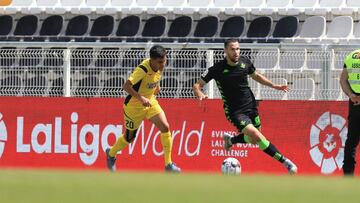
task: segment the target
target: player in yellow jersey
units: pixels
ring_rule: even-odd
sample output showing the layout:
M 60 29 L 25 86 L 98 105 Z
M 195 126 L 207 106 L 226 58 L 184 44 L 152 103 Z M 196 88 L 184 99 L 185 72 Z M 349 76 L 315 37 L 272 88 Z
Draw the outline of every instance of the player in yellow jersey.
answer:
M 165 67 L 167 58 L 165 48 L 156 44 L 150 50 L 150 58 L 146 59 L 136 67 L 128 79 L 123 86 L 123 89 L 129 94 L 126 98 L 123 106 L 124 112 L 124 118 L 126 130 L 124 135 L 120 136 L 117 140 L 114 146 L 106 150 L 107 162 L 107 166 L 109 170 L 114 171 L 116 170 L 115 164 L 117 152 L 123 149 L 135 139 L 137 131 L 141 123 L 145 118 L 150 120 L 161 132 L 161 141 L 164 151 L 165 167 L 165 171 L 174 172 L 179 172 L 182 170 L 174 164 L 171 159 L 172 143 L 172 137 L 169 129 L 169 125 L 166 116 L 164 112 L 158 103 L 155 96 L 160 90 L 160 85 L 159 85 L 162 73 Z

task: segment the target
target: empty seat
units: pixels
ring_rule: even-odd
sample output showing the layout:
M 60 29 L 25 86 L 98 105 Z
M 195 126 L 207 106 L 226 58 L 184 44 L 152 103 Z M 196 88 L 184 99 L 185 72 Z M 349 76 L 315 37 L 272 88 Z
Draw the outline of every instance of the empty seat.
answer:
M 274 29 L 273 36 L 275 38 L 286 38 L 293 37 L 297 34 L 299 26 L 299 20 L 297 17 L 293 16 L 288 16 L 280 19 L 277 23 Z
M 346 0 L 320 0 L 319 4 L 321 8 L 322 7 L 330 7 L 334 8 L 339 7 L 344 5 L 345 1 Z
M 136 0 L 112 0 L 111 3 L 111 5 L 109 9 L 112 7 L 116 7 L 117 10 L 122 12 L 124 14 L 129 14 L 136 15 L 141 14 L 142 11 L 143 13 L 143 8 L 139 7 L 136 2 Z
M 341 8 L 344 6 L 345 0 L 320 0 L 319 3 L 319 7 L 315 7 L 314 9 L 314 13 L 312 13 L 306 12 L 309 14 L 322 15 L 326 15 L 327 12 L 331 12 L 332 10 L 336 10 L 337 15 L 339 13 Z
M 81 38 L 83 38 L 88 29 L 89 23 L 89 17 L 84 15 L 79 15 L 81 16 L 76 16 L 70 19 L 70 20 L 66 28 L 65 35 L 68 37 L 63 37 L 58 40 L 63 41 L 68 41 L 72 39 L 73 38 L 75 38 L 75 40 L 81 40 Z
M 218 23 L 219 21 L 217 17 L 213 16 L 206 16 L 208 17 L 201 18 L 197 24 L 194 33 L 194 37 L 197 38 L 208 38 L 212 37 L 216 34 L 218 27 Z
M 105 14 L 109 13 L 106 11 L 109 9 L 110 5 L 109 6 L 110 1 L 108 0 L 87 0 L 85 5 L 84 6 L 79 8 L 79 13 L 84 14 L 91 13 L 89 12 L 95 11 L 100 14 Z
M 188 4 L 181 8 L 174 8 L 174 12 L 177 14 L 184 14 L 189 15 L 195 13 L 193 12 L 198 12 L 201 14 L 206 15 L 207 13 L 207 9 L 211 4 L 211 0 L 188 0 Z
M 293 0 L 293 7 L 298 8 L 308 8 L 315 7 L 318 3 L 319 0 Z
M 324 36 L 325 35 L 326 27 L 326 21 L 325 17 L 321 16 L 311 16 L 313 17 L 306 18 L 302 26 L 299 36 L 301 38 L 320 38 Z
M 258 38 L 254 40 L 256 40 L 259 38 L 265 38 L 269 36 L 272 26 L 273 22 L 272 18 L 267 16 L 262 16 L 264 17 L 260 17 L 256 18 L 251 22 L 247 32 L 247 38 Z M 240 40 L 243 42 L 252 42 L 252 40 L 246 39 L 244 40 Z
M 359 7 L 360 7 L 360 1 L 356 0 L 347 0 L 346 3 L 347 7 L 356 7 L 354 8 Z
M 243 7 L 249 7 L 253 8 L 260 7 L 264 5 L 266 1 L 264 0 L 240 0 L 240 6 Z
M 171 24 L 168 33 L 168 37 L 187 37 L 189 34 L 191 30 L 192 24 L 192 18 L 188 16 L 182 16 L 175 18 L 173 22 Z
M 267 3 L 267 7 L 275 7 L 273 8 L 280 7 L 286 7 L 290 5 L 292 3 L 291 0 L 267 0 L 266 5 Z
M 28 35 L 34 35 L 35 31 L 36 32 L 38 24 L 38 20 L 37 16 L 33 15 L 27 15 L 22 17 L 18 20 L 14 33 L 14 35 L 21 35 L 19 36 Z
M 274 31 L 272 35 L 273 38 L 290 38 L 295 36 L 298 32 L 299 24 L 299 20 L 297 17 L 293 16 L 287 16 L 280 19 L 275 26 Z M 281 40 L 277 39 L 271 39 L 267 41 L 270 42 L 278 42 Z
M 276 90 L 267 86 L 261 86 L 260 91 L 260 98 L 263 100 L 281 100 L 285 98 L 286 93 L 283 91 Z M 274 84 L 287 85 L 287 80 L 284 78 L 270 78 L 270 79 Z
M 160 0 L 138 0 L 136 1 L 137 5 L 137 6 L 141 7 L 145 7 L 147 8 L 152 7 L 156 7 L 160 2 Z
M 353 21 L 352 17 L 348 16 L 338 16 L 333 19 L 329 25 L 327 33 L 327 38 L 346 38 L 350 37 L 353 33 Z
M 219 38 L 210 41 L 220 43 L 224 43 L 226 37 L 227 38 L 237 38 L 241 37 L 244 31 L 245 27 L 245 19 L 241 16 L 234 16 L 225 20 L 222 26 L 220 33 Z
M 59 15 L 54 15 L 46 18 L 42 24 L 39 35 L 45 37 L 49 36 L 50 37 L 58 36 L 60 33 L 62 29 L 63 23 L 63 17 Z
M 262 7 L 253 8 L 251 11 L 252 14 L 257 15 L 272 15 L 272 13 L 275 13 L 279 11 L 277 10 L 285 9 L 286 11 L 287 6 L 289 6 L 291 2 L 291 0 L 267 0 L 266 2 L 266 6 Z
M 121 20 L 118 26 L 117 33 L 116 31 L 116 36 L 123 37 L 131 37 L 135 36 L 138 32 L 140 25 L 140 18 L 137 16 L 132 15 L 126 17 Z
M 86 6 L 91 7 L 102 7 L 108 4 L 109 2 L 109 0 L 86 0 Z
M 243 17 L 239 16 L 234 16 L 225 20 L 220 33 L 220 37 L 240 37 L 242 34 L 244 30 L 245 26 L 245 20 Z
M 301 13 L 305 12 L 309 14 L 310 15 L 314 14 L 314 7 L 315 9 L 318 5 L 318 0 L 293 0 L 292 5 L 292 7 L 289 7 L 285 9 L 279 9 L 278 12 L 281 15 L 298 15 Z
M 31 6 L 35 1 L 33 0 L 12 0 L 12 2 L 9 6 L 5 7 L 3 11 L 0 13 L 11 14 L 15 14 L 17 12 L 28 13 Z
M 84 15 L 79 15 L 81 16 L 78 16 L 71 18 L 67 26 L 67 28 L 65 34 L 69 36 L 80 36 L 85 34 L 88 28 L 89 23 L 89 19 L 88 17 Z
M 40 14 L 40 13 L 45 11 L 47 13 L 53 13 L 54 8 L 57 6 L 58 2 L 58 0 L 36 0 L 36 2 L 33 6 L 29 8 L 29 13 L 34 14 Z
M 291 90 L 288 93 L 288 99 L 291 100 L 312 100 L 314 99 L 315 87 L 315 83 L 313 79 L 311 78 L 302 78 L 294 81 L 292 85 L 290 87 Z
M 113 32 L 114 26 L 114 18 L 111 16 L 107 15 L 105 16 L 101 16 L 96 19 L 93 24 L 90 32 L 90 36 L 94 36 L 103 37 L 108 36 Z
M 39 7 L 51 7 L 55 6 L 58 2 L 58 0 L 36 0 L 36 6 Z
M 77 7 L 81 5 L 83 1 L 84 0 L 60 0 L 60 3 L 62 7 Z
M 3 15 L 1 16 L 0 17 L 0 39 L 2 39 L 8 35 L 9 35 L 12 29 L 13 25 L 13 18 L 11 16 L 7 15 Z
M 217 15 L 221 12 L 223 12 L 226 14 L 231 15 L 235 15 L 236 13 L 236 8 L 240 7 L 239 6 L 239 0 L 214 0 L 213 5 L 214 3 L 214 6 L 208 8 L 208 13 L 211 15 Z
M 164 34 L 165 29 L 166 25 L 166 18 L 163 16 L 153 16 L 147 20 L 144 26 L 144 28 L 142 32 L 142 36 L 145 37 L 159 37 Z

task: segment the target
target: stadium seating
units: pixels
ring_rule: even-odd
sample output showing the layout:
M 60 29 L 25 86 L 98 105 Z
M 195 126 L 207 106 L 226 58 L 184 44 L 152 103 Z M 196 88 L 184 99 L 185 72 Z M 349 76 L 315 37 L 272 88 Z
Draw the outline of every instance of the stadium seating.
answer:
M 224 38 L 237 38 L 241 37 L 244 31 L 246 23 L 244 18 L 240 16 L 234 16 L 225 20 L 222 26 L 220 33 L 220 39 L 214 41 L 217 42 L 224 42 Z
M 166 26 L 166 18 L 163 16 L 154 16 L 147 20 L 144 26 L 142 33 L 142 37 L 160 37 L 164 34 Z
M 14 35 L 22 36 L 26 35 L 29 36 L 34 35 L 37 29 L 38 25 L 38 17 L 34 15 L 28 15 L 21 17 L 17 23 L 16 26 L 14 33 Z
M 180 16 L 173 20 L 173 21 L 170 26 L 167 36 L 171 38 L 175 38 L 178 40 L 180 39 L 178 38 L 183 38 L 187 37 L 190 33 L 192 26 L 192 18 L 188 16 Z M 171 42 L 175 39 L 170 39 L 166 40 Z
M 339 40 L 346 40 L 353 35 L 353 21 L 352 17 L 348 16 L 338 16 L 332 20 L 328 27 L 326 38 L 331 40 L 334 42 L 339 42 Z M 341 27 L 341 29 L 338 28 Z
M 113 17 L 108 15 L 104 15 L 106 16 L 101 16 L 96 19 L 95 20 L 93 24 L 90 32 L 90 36 L 99 37 L 106 37 L 110 35 L 113 31 L 115 22 Z
M 316 96 L 309 96 L 308 93 L 298 92 L 293 93 L 306 99 L 339 99 L 337 80 L 324 81 L 326 77 L 337 78 L 342 69 L 343 59 L 351 48 L 342 50 L 326 46 L 326 51 L 320 49 L 320 45 L 337 44 L 341 46 L 360 43 L 360 32 L 359 13 L 360 1 L 356 0 L 13 0 L 10 5 L 0 5 L 0 54 L 0 82 L 18 95 L 29 95 L 48 94 L 54 96 L 63 96 L 63 71 L 66 65 L 70 65 L 74 95 L 81 96 L 88 93 L 83 91 L 86 85 L 90 85 L 90 96 L 100 95 L 123 96 L 120 92 L 119 86 L 131 70 L 135 66 L 148 54 L 146 50 L 153 43 L 161 42 L 168 43 L 170 73 L 166 74 L 167 83 L 176 85 L 180 90 L 167 89 L 161 96 L 169 96 L 175 93 L 180 97 L 191 96 L 191 85 L 211 62 L 223 59 L 222 45 L 202 43 L 223 43 L 225 39 L 230 37 L 239 38 L 242 43 L 250 43 L 241 45 L 242 53 L 246 51 L 258 70 L 275 79 L 284 80 L 298 87 L 311 86 L 311 80 L 314 81 Z M 255 83 L 250 82 L 250 86 L 255 89 L 255 94 L 261 98 L 295 98 L 294 95 L 275 95 L 271 93 L 263 96 L 262 88 Z M 334 94 L 326 92 L 327 88 L 334 89 Z M 212 53 L 221 53 L 217 57 L 213 58 Z M 294 49 L 285 48 L 291 45 Z M 265 42 L 273 44 L 257 44 Z M 2 87 L 1 92 L 7 94 Z
M 302 42 L 307 41 L 305 42 L 310 42 L 314 39 L 319 39 L 325 36 L 326 28 L 326 21 L 325 17 L 321 16 L 311 16 L 313 17 L 306 18 L 303 24 L 299 35 L 299 39 L 297 39 L 298 42 Z M 304 40 L 302 39 L 307 38 Z
M 293 37 L 297 34 L 299 27 L 299 20 L 297 17 L 291 16 L 288 16 L 281 18 L 277 23 L 274 29 L 273 35 L 271 35 L 275 38 L 288 38 Z
M 3 40 L 7 39 L 7 37 L 10 33 L 12 29 L 13 25 L 13 18 L 11 16 L 7 15 L 4 15 L 0 16 L 0 39 Z
M 270 35 L 271 27 L 272 29 L 273 20 L 271 17 L 267 16 L 263 16 L 255 19 L 251 22 L 246 35 L 249 39 L 245 39 L 241 41 L 244 42 L 251 42 L 259 40 L 261 38 L 266 38 Z M 253 38 L 255 39 L 250 39 Z
M 39 34 L 40 36 L 49 37 L 55 37 L 59 35 L 62 29 L 63 23 L 63 17 L 59 15 L 54 15 L 47 17 L 43 22 Z

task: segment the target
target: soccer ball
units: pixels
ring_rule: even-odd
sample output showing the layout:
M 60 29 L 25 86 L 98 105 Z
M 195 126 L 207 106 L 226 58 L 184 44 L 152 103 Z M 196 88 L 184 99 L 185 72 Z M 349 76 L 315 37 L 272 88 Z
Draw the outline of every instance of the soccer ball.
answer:
M 221 166 L 221 170 L 223 174 L 230 175 L 237 175 L 241 173 L 241 166 L 239 161 L 235 158 L 229 157 L 231 158 L 226 158 L 223 162 Z

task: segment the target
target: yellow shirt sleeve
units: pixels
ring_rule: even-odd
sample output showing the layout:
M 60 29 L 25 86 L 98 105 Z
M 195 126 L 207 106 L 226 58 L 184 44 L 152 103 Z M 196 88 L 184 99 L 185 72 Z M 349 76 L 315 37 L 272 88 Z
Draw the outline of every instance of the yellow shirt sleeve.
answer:
M 128 79 L 133 85 L 137 83 L 141 80 L 146 76 L 146 73 L 142 68 L 136 67 L 129 77 Z

